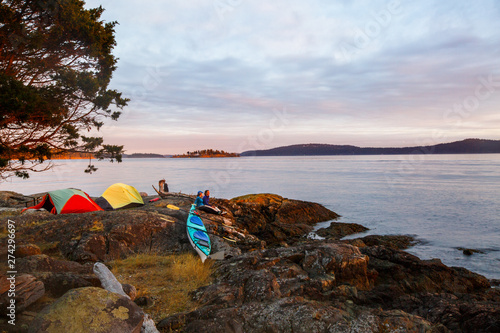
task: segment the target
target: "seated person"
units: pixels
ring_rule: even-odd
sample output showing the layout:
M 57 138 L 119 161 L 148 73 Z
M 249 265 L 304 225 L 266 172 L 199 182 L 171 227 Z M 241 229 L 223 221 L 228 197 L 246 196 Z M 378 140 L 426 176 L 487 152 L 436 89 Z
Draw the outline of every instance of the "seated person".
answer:
M 159 191 L 161 192 L 168 193 L 169 191 L 168 185 L 165 180 L 166 179 L 163 179 L 159 181 Z
M 198 193 L 196 199 L 194 203 L 196 207 L 197 208 L 203 206 L 204 206 L 203 199 L 203 193 L 202 191 L 198 191 Z
M 203 202 L 204 206 L 202 207 L 200 207 L 200 209 L 206 212 L 216 214 L 222 214 L 221 210 L 217 207 L 210 204 L 209 202 L 210 196 L 209 198 L 210 192 L 209 190 L 206 190 L 203 197 Z
M 209 202 L 209 197 L 210 193 L 209 190 L 205 190 L 203 198 L 203 201 L 204 205 L 209 206 L 211 206 Z
M 157 191 L 156 187 L 153 186 L 154 189 L 161 198 L 166 198 L 169 194 L 168 184 L 165 181 L 165 179 L 161 179 L 159 182 L 159 188 Z

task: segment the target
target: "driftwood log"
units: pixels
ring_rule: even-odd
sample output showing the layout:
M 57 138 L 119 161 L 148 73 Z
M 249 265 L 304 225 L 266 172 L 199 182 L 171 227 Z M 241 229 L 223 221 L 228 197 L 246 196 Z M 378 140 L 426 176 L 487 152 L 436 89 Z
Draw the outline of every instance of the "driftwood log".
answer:
M 110 270 L 102 263 L 96 262 L 93 268 L 94 272 L 99 279 L 103 288 L 108 291 L 113 292 L 126 297 L 130 298 L 124 291 L 122 286 L 120 282 L 116 278 Z
M 162 186 L 160 185 L 158 190 L 153 184 L 152 186 L 153 188 L 158 195 L 162 198 L 174 197 L 178 197 L 192 199 L 194 200 L 194 196 L 178 192 L 165 192 L 162 190 Z
M 150 318 L 148 314 L 145 314 L 143 324 L 141 329 L 141 333 L 159 333 L 158 329 L 157 329 L 153 320 L 153 319 Z

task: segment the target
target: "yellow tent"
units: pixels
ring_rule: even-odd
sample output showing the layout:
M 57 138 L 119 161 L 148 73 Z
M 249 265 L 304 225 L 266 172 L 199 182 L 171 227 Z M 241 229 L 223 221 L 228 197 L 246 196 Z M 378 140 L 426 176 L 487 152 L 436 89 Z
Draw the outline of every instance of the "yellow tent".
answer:
M 106 189 L 100 198 L 96 199 L 95 202 L 99 204 L 102 208 L 106 210 L 110 210 L 126 208 L 134 207 L 144 205 L 143 200 L 138 191 L 132 186 L 126 184 L 120 183 L 115 183 Z

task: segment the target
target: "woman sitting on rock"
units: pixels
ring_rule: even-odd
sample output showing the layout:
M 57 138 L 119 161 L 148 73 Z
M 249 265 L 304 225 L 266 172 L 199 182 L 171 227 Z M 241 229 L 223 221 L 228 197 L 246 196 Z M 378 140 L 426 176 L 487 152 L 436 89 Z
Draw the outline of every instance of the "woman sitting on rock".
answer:
M 210 192 L 209 190 L 206 190 L 204 194 L 203 201 L 203 206 L 199 207 L 200 211 L 201 210 L 209 213 L 221 215 L 222 214 L 221 210 L 217 207 L 210 204 L 209 202 L 210 196 L 209 198 Z
M 202 207 L 204 205 L 203 198 L 203 193 L 202 191 L 198 191 L 198 193 L 194 203 L 196 207 L 197 208 Z

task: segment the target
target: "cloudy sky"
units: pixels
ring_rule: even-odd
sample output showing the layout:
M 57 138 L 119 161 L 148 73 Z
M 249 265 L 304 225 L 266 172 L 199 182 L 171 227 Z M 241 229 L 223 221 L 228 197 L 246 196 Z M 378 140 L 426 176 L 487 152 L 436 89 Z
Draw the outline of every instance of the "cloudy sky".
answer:
M 109 121 L 100 131 L 107 143 L 124 144 L 127 152 L 181 153 L 190 150 L 211 148 L 237 152 L 303 143 L 351 144 L 366 147 L 411 146 L 447 142 L 469 138 L 500 139 L 500 2 L 493 0 L 427 0 L 415 1 L 393 0 L 307 0 L 201 0 L 141 1 L 121 0 L 86 0 L 88 8 L 102 5 L 106 10 L 102 17 L 106 21 L 117 21 L 115 54 L 120 60 L 110 87 L 123 92 L 131 101 L 118 122 Z

